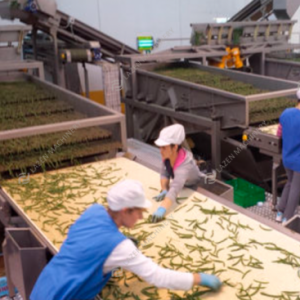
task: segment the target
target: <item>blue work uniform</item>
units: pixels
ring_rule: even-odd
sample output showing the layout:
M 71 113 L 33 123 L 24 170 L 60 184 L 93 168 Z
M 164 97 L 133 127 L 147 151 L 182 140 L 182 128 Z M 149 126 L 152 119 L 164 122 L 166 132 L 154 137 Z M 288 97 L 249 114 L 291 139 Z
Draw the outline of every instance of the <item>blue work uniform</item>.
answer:
M 103 274 L 103 267 L 106 260 L 117 245 L 127 238 L 118 230 L 116 225 L 103 206 L 98 204 L 94 204 L 85 211 L 71 227 L 69 231 L 68 236 L 57 255 L 52 258 L 52 259 L 44 269 L 40 275 L 36 283 L 30 296 L 30 300 L 89 300 L 95 298 L 105 285 L 111 276 L 111 272 L 107 274 Z
M 286 170 L 288 180 L 283 190 L 279 204 L 277 206 L 278 211 L 283 213 L 283 219 L 288 220 L 293 217 L 299 202 L 300 188 L 300 110 L 297 108 L 288 108 L 281 114 L 280 119 L 280 123 L 282 127 L 282 140 L 283 144 L 282 151 L 282 156 L 283 164 Z
M 282 137 L 283 141 L 282 156 L 284 166 L 289 169 L 300 173 L 300 110 L 296 108 L 288 108 L 281 114 L 280 119 L 280 123 L 282 126 Z

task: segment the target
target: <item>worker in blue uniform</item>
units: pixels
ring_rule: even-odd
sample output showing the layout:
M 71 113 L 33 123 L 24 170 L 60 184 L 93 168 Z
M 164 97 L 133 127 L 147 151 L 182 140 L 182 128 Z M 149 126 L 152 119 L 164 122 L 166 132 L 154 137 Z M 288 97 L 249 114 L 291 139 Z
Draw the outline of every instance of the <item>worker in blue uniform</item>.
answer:
M 294 214 L 299 203 L 300 191 L 300 88 L 297 92 L 298 104 L 293 108 L 288 108 L 284 110 L 280 117 L 280 122 L 277 134 L 278 136 L 282 136 L 282 159 L 287 175 L 288 180 L 283 190 L 280 202 L 277 207 L 276 221 L 284 223 L 290 219 Z
M 94 204 L 87 209 L 70 228 L 68 235 L 57 255 L 52 258 L 39 277 L 30 296 L 30 300 L 93 300 L 104 287 L 115 269 L 119 267 L 136 274 L 151 284 L 161 288 L 177 290 L 189 290 L 195 285 L 201 285 L 209 287 L 214 290 L 218 290 L 222 283 L 216 276 L 203 273 L 189 273 L 170 270 L 161 267 L 145 256 L 137 249 L 133 242 L 119 231 L 120 227 L 132 228 L 138 220 L 143 218 L 143 212 L 151 206 L 151 202 L 146 200 L 143 188 L 140 182 L 132 180 L 124 180 L 111 188 L 107 195 L 108 209 L 98 204 Z

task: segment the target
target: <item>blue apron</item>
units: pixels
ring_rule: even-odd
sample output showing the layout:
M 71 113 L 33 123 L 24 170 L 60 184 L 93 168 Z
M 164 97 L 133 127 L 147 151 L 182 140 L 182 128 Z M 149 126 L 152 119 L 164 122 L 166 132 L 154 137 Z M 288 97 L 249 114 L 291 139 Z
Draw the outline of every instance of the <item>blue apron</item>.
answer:
M 95 298 L 97 294 L 101 291 L 111 276 L 111 273 L 103 275 L 103 265 L 115 247 L 127 238 L 118 230 L 116 225 L 102 205 L 94 204 L 86 210 L 70 228 L 67 239 L 64 242 L 58 254 L 52 258 L 52 259 L 44 269 L 40 275 L 36 283 L 30 296 L 30 300 L 89 300 Z

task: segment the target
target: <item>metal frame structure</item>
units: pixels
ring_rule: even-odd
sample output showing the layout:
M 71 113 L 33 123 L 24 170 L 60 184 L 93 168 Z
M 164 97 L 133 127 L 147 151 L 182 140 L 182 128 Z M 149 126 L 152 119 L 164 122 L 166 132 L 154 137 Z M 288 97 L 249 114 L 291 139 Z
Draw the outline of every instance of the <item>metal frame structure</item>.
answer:
M 250 50 L 243 50 L 245 48 L 250 46 L 254 46 L 257 52 L 262 52 L 267 44 L 269 48 L 274 47 L 280 47 L 280 43 L 284 48 L 290 38 L 292 31 L 292 29 L 296 21 L 286 20 L 281 20 L 281 21 L 243 22 L 212 23 L 196 24 L 190 24 L 194 32 L 202 33 L 202 38 L 199 40 L 200 44 L 211 45 L 231 45 L 234 40 L 234 30 L 238 29 L 242 29 L 242 33 L 238 36 L 236 41 L 241 48 L 243 53 L 247 54 L 252 53 L 252 48 L 250 47 Z M 273 51 L 272 49 L 268 49 L 268 51 Z
M 285 20 L 278 21 L 245 22 L 233 22 L 217 24 L 190 24 L 193 30 L 192 37 L 197 33 L 199 40 L 190 47 L 176 47 L 156 54 L 143 56 L 133 55 L 123 55 L 116 58 L 123 64 L 123 72 L 127 75 L 126 84 L 127 92 L 122 101 L 126 104 L 127 116 L 127 125 L 129 136 L 146 140 L 150 138 L 149 132 L 155 130 L 155 125 L 150 125 L 158 121 L 159 115 L 164 116 L 164 123 L 168 118 L 185 123 L 186 127 L 195 127 L 188 130 L 193 132 L 201 130 L 209 133 L 211 137 L 211 150 L 214 167 L 220 165 L 221 159 L 221 143 L 225 138 L 227 143 L 244 148 L 242 144 L 231 138 L 249 127 L 249 101 L 260 101 L 264 99 L 294 95 L 297 87 L 295 84 L 281 81 L 274 84 L 273 79 L 240 73 L 231 73 L 225 70 L 215 69 L 214 72 L 225 74 L 236 80 L 244 80 L 264 89 L 268 89 L 273 92 L 245 97 L 206 87 L 193 84 L 147 72 L 155 62 L 157 67 L 161 63 L 200 61 L 204 70 L 210 59 L 218 59 L 227 54 L 226 47 L 233 45 L 235 29 L 242 29 L 238 36 L 238 45 L 242 59 L 250 59 L 257 74 L 265 75 L 266 61 L 266 55 L 272 53 L 284 50 L 300 48 L 300 44 L 288 44 L 295 21 Z M 272 173 L 273 183 L 273 204 L 277 199 L 277 174 L 280 163 L 280 144 L 271 137 L 260 134 L 264 143 L 258 143 L 260 153 L 272 157 L 273 162 Z M 154 113 L 153 119 L 146 124 L 142 122 L 138 130 L 134 129 L 138 119 L 134 111 Z M 167 90 L 169 102 L 165 98 L 165 103 L 158 99 L 159 95 L 158 89 Z M 194 104 L 198 101 L 200 106 L 195 114 L 195 107 L 190 107 L 191 98 L 195 99 Z M 140 135 L 143 125 L 146 132 Z M 292 5 L 300 6 L 294 1 Z M 210 108 L 214 113 L 209 113 Z M 276 3 L 274 9 L 278 7 Z
M 103 59 L 114 60 L 116 55 L 127 54 L 136 54 L 140 52 L 111 37 L 87 25 L 56 9 L 55 1 L 54 1 L 37 0 L 38 5 L 37 10 L 33 11 L 24 9 L 24 1 L 21 0 L 17 1 L 16 7 L 12 6 L 11 0 L 5 0 L 0 2 L 0 17 L 8 19 L 14 19 L 16 18 L 25 23 L 33 26 L 33 43 L 34 57 L 37 57 L 36 39 L 37 31 L 40 30 L 52 36 L 53 40 L 54 62 L 54 67 L 55 73 L 54 82 L 60 85 L 63 84 L 62 77 L 63 76 L 59 61 L 59 40 L 65 41 L 68 45 L 72 45 L 73 48 L 83 48 L 92 41 L 96 41 L 100 42 Z
M 68 91 L 53 84 L 44 81 L 29 75 L 23 75 L 16 78 L 32 82 L 50 91 L 59 98 L 63 99 L 74 106 L 76 110 L 85 114 L 89 117 L 85 119 L 39 126 L 38 126 L 2 131 L 0 133 L 0 141 L 42 134 L 65 131 L 76 125 L 77 128 L 84 128 L 101 125 L 111 131 L 116 139 L 121 141 L 123 147 L 123 151 L 126 151 L 127 147 L 127 143 L 125 121 L 125 117 L 120 113 L 118 113 L 113 110 L 91 101 L 83 97 Z M 13 80 L 17 77 L 14 75 L 5 78 L 10 81 Z
M 300 81 L 300 62 L 292 61 L 292 57 L 286 57 L 286 61 L 284 58 L 281 59 L 274 57 L 271 56 L 266 58 L 265 63 L 265 75 L 283 79 L 288 80 L 294 81 L 299 83 Z
M 300 0 L 254 0 L 245 7 L 238 12 L 232 17 L 230 18 L 229 22 L 248 21 L 253 21 L 264 20 L 273 14 L 279 19 L 291 19 L 295 11 L 296 11 L 300 4 Z
M 57 254 L 57 249 L 52 247 L 52 246 L 42 232 L 28 216 L 24 212 L 4 191 L 0 189 L 0 200 L 6 199 L 9 203 L 27 224 L 29 228 L 11 229 L 6 230 L 6 239 L 4 244 L 5 258 L 7 269 L 7 273 L 10 296 L 14 295 L 14 286 L 18 287 L 24 300 L 28 300 L 28 296 L 30 292 L 30 287 L 32 287 L 38 275 L 45 265 L 46 261 L 53 255 Z M 300 234 L 272 221 L 266 219 L 229 201 L 210 192 L 202 188 L 198 188 L 198 192 L 240 213 L 258 221 L 258 222 L 286 235 L 297 241 L 300 241 Z M 13 268 L 13 267 L 20 271 L 18 274 Z M 27 267 L 29 263 L 30 267 L 30 271 Z M 30 262 L 35 262 L 32 266 Z
M 44 80 L 45 79 L 43 63 L 42 62 L 27 60 L 25 61 L 11 61 L 1 62 L 0 69 L 0 73 L 2 72 L 6 72 L 24 70 L 29 70 L 27 69 L 33 70 L 37 70 L 38 72 L 38 77 L 42 80 Z
M 12 71 L 29 70 L 33 71 L 37 69 L 37 74 L 39 78 L 44 79 L 44 68 L 43 63 L 38 61 L 32 60 L 21 60 L 21 48 L 24 35 L 32 29 L 32 26 L 16 25 L 9 25 L 5 26 L 0 26 L 0 43 L 7 44 L 0 47 L 0 62 L 1 60 L 0 69 L 0 75 L 7 74 Z M 13 43 L 18 41 L 18 46 L 14 48 Z
M 273 161 L 272 174 L 273 183 L 272 187 L 274 206 L 277 199 L 277 179 L 280 163 L 281 151 L 279 138 L 261 132 L 256 128 L 252 128 L 249 119 L 249 103 L 253 101 L 263 101 L 264 99 L 277 98 L 284 96 L 294 96 L 298 87 L 297 83 L 273 78 L 203 66 L 196 62 L 173 64 L 141 64 L 126 81 L 127 91 L 122 101 L 126 104 L 126 116 L 128 133 L 129 137 L 145 140 L 154 139 L 157 134 L 159 120 L 164 120 L 159 126 L 173 122 L 180 122 L 184 124 L 188 133 L 205 132 L 211 136 L 211 152 L 213 164 L 215 168 L 221 165 L 223 143 L 227 143 L 231 147 L 246 148 L 243 144 L 233 137 L 245 133 L 251 135 L 255 132 L 255 138 L 248 143 L 249 146 L 257 147 L 260 153 L 271 157 Z M 187 66 L 219 74 L 223 74 L 233 79 L 250 83 L 258 88 L 271 91 L 266 93 L 248 96 L 243 96 L 204 86 L 164 76 L 151 72 L 154 68 L 163 66 Z M 131 70 L 124 68 L 125 72 Z
M 6 229 L 6 238 L 3 247 L 5 259 L 5 264 L 6 274 L 8 281 L 10 295 L 14 296 L 14 287 L 17 287 L 23 298 L 28 299 L 32 288 L 40 272 L 47 262 L 47 252 L 56 253 L 56 249 L 44 242 L 45 238 L 38 228 L 32 224 L 24 212 L 17 207 L 12 199 L 0 189 L 0 219 L 2 224 L 6 227 L 15 227 L 16 220 L 20 224 L 26 224 L 30 226 L 30 229 L 23 228 L 17 229 L 14 228 Z M 73 105 L 76 111 L 83 113 L 89 117 L 80 120 L 44 125 L 4 131 L 0 131 L 0 141 L 32 136 L 41 134 L 59 132 L 68 130 L 76 124 L 76 128 L 86 128 L 98 125 L 112 132 L 114 139 L 121 141 L 123 151 L 127 151 L 127 142 L 125 122 L 125 116 L 108 108 L 91 101 L 81 96 L 77 95 L 55 85 L 44 81 L 30 75 L 18 74 L 9 72 L 4 80 L 11 81 L 15 79 L 29 81 L 46 89 L 59 98 Z M 104 158 L 110 158 L 115 153 L 111 153 L 110 155 Z M 17 212 L 18 217 L 13 216 L 13 212 Z M 31 243 L 28 239 L 36 241 Z

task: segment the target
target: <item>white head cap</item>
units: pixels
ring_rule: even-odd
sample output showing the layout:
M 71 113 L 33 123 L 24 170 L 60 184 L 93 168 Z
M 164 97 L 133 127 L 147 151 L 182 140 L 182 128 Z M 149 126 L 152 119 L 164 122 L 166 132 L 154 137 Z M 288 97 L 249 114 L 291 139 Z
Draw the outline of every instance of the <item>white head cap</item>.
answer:
M 300 100 L 300 89 L 299 87 L 296 93 L 297 99 Z
M 184 127 L 180 124 L 175 124 L 170 126 L 166 127 L 160 131 L 159 137 L 155 142 L 156 145 L 160 147 L 170 145 L 172 144 L 177 145 L 181 145 L 185 139 L 185 134 Z
M 148 208 L 152 206 L 151 202 L 145 198 L 145 194 L 142 185 L 139 181 L 127 179 L 118 183 L 111 188 L 108 192 L 107 197 L 108 204 L 110 209 L 114 211 L 118 211 L 124 208 Z

